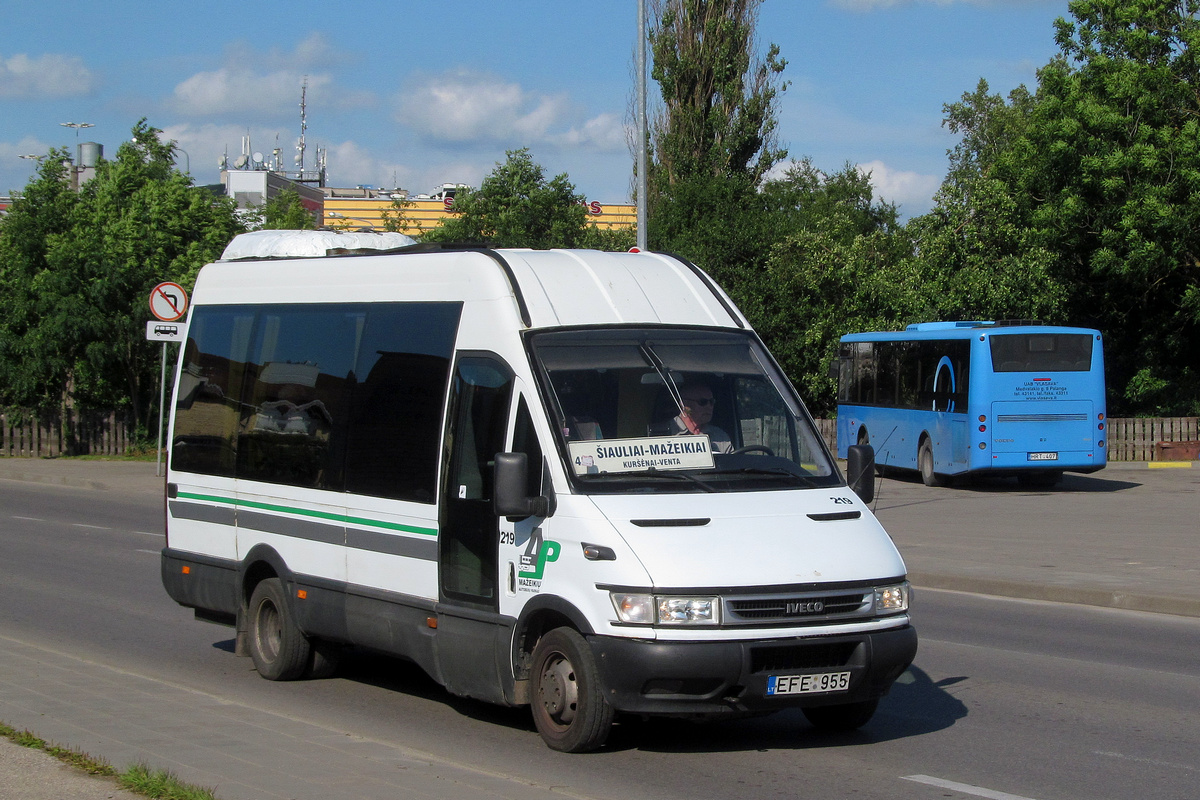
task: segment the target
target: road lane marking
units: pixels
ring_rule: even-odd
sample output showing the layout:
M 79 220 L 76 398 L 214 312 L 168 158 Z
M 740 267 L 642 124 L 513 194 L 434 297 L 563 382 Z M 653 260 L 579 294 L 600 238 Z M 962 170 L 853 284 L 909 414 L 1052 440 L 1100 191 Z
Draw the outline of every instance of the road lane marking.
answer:
M 910 776 L 903 776 L 903 779 L 959 792 L 992 800 L 1034 800 L 1033 798 L 1002 792 L 985 788 L 924 775 L 914 775 Z
M 133 531 L 122 531 L 110 527 L 78 523 L 69 523 L 70 527 L 85 528 L 83 529 L 125 532 L 135 535 L 146 536 L 156 538 L 161 538 L 165 535 L 161 532 Z M 47 522 L 47 519 L 16 515 L 9 517 L 14 520 L 36 522 Z
M 1197 767 L 1189 765 L 1150 758 L 1128 755 L 1116 752 L 1102 751 L 1092 751 L 1097 755 L 1161 767 L 1168 767 L 1193 772 L 1197 771 Z

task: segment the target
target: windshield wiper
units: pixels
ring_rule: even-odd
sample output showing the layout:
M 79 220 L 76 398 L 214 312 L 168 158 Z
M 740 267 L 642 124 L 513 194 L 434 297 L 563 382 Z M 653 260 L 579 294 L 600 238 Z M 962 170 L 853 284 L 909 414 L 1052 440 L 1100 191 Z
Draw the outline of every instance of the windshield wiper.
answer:
M 714 493 L 719 491 L 696 476 L 685 472 L 658 470 L 652 468 L 644 471 L 632 472 L 592 473 L 574 476 L 581 480 L 590 480 L 602 478 L 624 478 L 637 480 L 649 477 L 690 482 L 696 484 L 705 492 Z M 707 470 L 705 474 L 712 474 Z
M 792 470 L 780 467 L 748 467 L 720 468 L 706 473 L 709 474 L 741 474 L 783 476 L 792 477 L 810 487 L 820 486 L 812 476 L 798 473 Z

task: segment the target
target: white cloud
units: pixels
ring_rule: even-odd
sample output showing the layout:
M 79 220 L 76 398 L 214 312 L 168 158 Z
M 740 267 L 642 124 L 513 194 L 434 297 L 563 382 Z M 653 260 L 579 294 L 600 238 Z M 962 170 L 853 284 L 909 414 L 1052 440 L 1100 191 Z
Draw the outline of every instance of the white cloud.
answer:
M 203 116 L 254 111 L 262 113 L 277 114 L 293 108 L 300 93 L 302 79 L 294 73 L 278 72 L 267 74 L 257 74 L 247 69 L 222 68 L 214 71 L 197 73 L 174 88 L 174 108 L 179 113 L 194 116 Z
M 17 98 L 71 97 L 87 95 L 94 87 L 97 80 L 79 57 L 49 53 L 35 58 L 25 54 L 17 54 L 7 58 L 0 56 L 0 97 Z
M 882 200 L 899 204 L 905 216 L 927 210 L 931 207 L 932 199 L 942 182 L 940 177 L 933 175 L 924 175 L 919 173 L 892 169 L 881 161 L 876 160 L 857 165 L 857 169 L 864 174 L 869 174 L 871 183 L 877 197 Z
M 298 43 L 292 51 L 272 50 L 266 53 L 258 52 L 247 42 L 237 42 L 226 48 L 225 65 L 215 70 L 197 73 L 175 86 L 172 105 L 177 113 L 198 117 L 253 112 L 270 115 L 296 115 L 302 85 L 307 82 L 307 99 L 310 104 L 325 110 L 344 110 L 370 104 L 375 98 L 370 92 L 348 90 L 335 86 L 332 75 L 317 70 L 341 60 L 321 34 L 313 34 Z
M 605 113 L 586 121 L 582 126 L 575 127 L 555 138 L 559 143 L 565 146 L 584 148 L 604 152 L 610 152 L 626 150 L 631 139 L 619 116 L 612 113 Z
M 380 188 L 405 188 L 413 195 L 430 192 L 444 183 L 462 183 L 477 187 L 482 183 L 482 179 L 496 167 L 494 162 L 454 160 L 422 159 L 418 167 L 384 158 L 379 158 L 356 142 L 346 141 L 328 147 L 329 179 L 332 186 L 349 186 L 368 185 Z
M 573 148 L 589 148 L 607 151 L 624 148 L 624 132 L 617 115 L 606 113 L 584 120 L 566 94 L 541 94 L 528 91 L 519 84 L 496 76 L 464 69 L 458 69 L 437 75 L 413 76 L 399 100 L 398 121 L 410 127 L 424 138 L 444 142 L 523 146 L 541 144 Z

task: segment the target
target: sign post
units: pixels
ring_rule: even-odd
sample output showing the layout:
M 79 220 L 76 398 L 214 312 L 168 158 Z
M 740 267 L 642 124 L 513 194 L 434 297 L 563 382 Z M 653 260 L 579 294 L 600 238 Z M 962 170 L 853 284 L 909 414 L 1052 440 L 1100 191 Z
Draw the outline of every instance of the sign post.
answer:
M 162 282 L 152 289 L 149 299 L 150 309 L 157 321 L 148 321 L 146 335 L 148 341 L 162 341 L 162 360 L 160 386 L 160 416 L 158 430 L 156 476 L 162 476 L 162 453 L 165 410 L 166 356 L 168 342 L 177 342 L 184 341 L 186 328 L 180 321 L 184 318 L 188 305 L 187 293 L 179 284 L 172 282 Z

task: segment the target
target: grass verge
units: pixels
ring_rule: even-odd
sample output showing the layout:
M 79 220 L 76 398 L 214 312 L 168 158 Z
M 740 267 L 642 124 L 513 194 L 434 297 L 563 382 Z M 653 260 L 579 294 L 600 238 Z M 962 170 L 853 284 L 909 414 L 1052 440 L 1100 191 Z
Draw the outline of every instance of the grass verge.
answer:
M 181 781 L 168 771 L 152 769 L 144 764 L 133 765 L 120 772 L 104 759 L 48 742 L 27 730 L 19 731 L 0 721 L 0 735 L 19 745 L 46 752 L 66 764 L 91 775 L 114 779 L 121 788 L 157 800 L 218 800 L 211 790 L 187 784 Z

